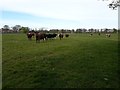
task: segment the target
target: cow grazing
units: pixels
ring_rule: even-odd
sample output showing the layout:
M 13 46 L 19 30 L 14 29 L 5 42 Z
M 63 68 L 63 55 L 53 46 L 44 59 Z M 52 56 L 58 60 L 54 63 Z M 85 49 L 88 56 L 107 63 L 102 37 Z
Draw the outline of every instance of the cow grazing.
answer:
M 62 34 L 63 33 L 59 34 L 60 41 L 62 39 L 64 35 Z
M 27 34 L 28 40 L 32 40 L 32 37 L 34 37 L 34 33 L 32 32 L 28 32 Z
M 42 41 L 46 40 L 46 34 L 38 32 L 36 32 L 36 43 L 39 42 L 41 41 L 39 40 L 44 40 Z
M 52 36 L 54 37 L 52 38 L 54 38 L 58 35 L 54 33 Z
M 69 37 L 69 34 L 65 34 L 65 37 Z
M 97 34 L 100 36 L 100 33 Z
M 92 34 L 91 32 L 90 36 L 94 35 Z
M 31 33 L 33 38 L 34 38 L 35 34 L 34 36 L 34 32 Z
M 46 34 L 46 38 L 49 39 L 47 38 L 51 39 L 55 38 L 57 35 L 58 34 L 53 33 L 55 34 Z
M 111 37 L 111 34 L 106 34 L 106 37 Z

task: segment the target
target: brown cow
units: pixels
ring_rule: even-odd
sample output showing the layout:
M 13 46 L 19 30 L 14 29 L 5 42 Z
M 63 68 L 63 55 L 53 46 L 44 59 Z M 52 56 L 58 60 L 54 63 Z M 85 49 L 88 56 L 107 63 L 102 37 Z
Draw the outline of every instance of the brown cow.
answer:
M 46 34 L 38 32 L 36 32 L 36 43 L 39 42 L 41 41 L 39 40 L 44 40 L 42 41 L 46 40 Z
M 34 37 L 34 33 L 32 32 L 28 32 L 27 34 L 28 40 L 32 40 L 32 37 Z

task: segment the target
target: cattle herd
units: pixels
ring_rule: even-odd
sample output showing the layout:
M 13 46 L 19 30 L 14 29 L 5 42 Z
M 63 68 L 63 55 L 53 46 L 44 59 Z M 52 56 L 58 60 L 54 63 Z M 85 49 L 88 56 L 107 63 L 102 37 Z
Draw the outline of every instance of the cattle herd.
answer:
M 58 34 L 54 33 L 47 33 L 37 32 L 33 32 L 29 31 L 27 34 L 27 36 L 28 40 L 32 40 L 32 37 L 36 37 L 36 44 L 38 41 L 39 43 L 41 39 L 42 40 L 45 41 L 43 40 L 53 39 L 57 37 L 57 35 L 60 39 L 61 40 L 64 36 L 67 37 L 69 37 L 69 34 L 65 34 L 65 35 L 63 33 Z
M 53 39 L 57 37 L 59 37 L 60 41 L 63 37 L 67 37 L 65 38 L 69 37 L 69 34 L 65 34 L 61 33 L 57 34 L 55 33 L 45 33 L 36 31 L 36 32 L 29 31 L 27 34 L 27 36 L 28 40 L 32 40 L 32 37 L 36 37 L 36 44 L 38 41 L 39 43 L 41 39 L 42 40 L 45 41 L 43 40 Z M 109 33 L 105 34 L 106 37 L 111 37 L 111 34 L 107 34 Z M 91 33 L 90 36 L 93 36 L 93 33 Z M 98 33 L 99 36 L 102 34 Z
M 106 37 L 111 37 L 111 36 L 110 32 L 109 34 L 105 34 Z M 90 36 L 93 36 L 93 33 L 91 33 Z M 99 36 L 102 34 L 98 33 Z

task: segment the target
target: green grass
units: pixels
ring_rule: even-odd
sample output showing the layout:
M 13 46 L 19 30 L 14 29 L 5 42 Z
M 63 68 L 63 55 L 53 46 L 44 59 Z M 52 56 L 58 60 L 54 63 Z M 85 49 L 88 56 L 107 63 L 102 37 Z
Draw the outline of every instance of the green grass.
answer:
M 34 38 L 32 41 L 28 41 L 25 34 L 3 34 L 2 49 L 2 62 L 3 68 L 2 66 L 3 72 L 2 70 L 3 78 L 3 88 L 11 88 L 9 87 L 16 88 L 117 88 L 119 87 L 118 70 L 118 39 L 117 34 L 112 34 L 112 37 L 108 38 L 107 39 L 103 33 L 101 36 L 95 35 L 91 36 L 93 37 L 88 36 L 91 34 L 71 34 L 69 38 L 64 38 L 61 40 L 57 39 L 53 40 L 49 40 L 44 42 L 36 43 Z

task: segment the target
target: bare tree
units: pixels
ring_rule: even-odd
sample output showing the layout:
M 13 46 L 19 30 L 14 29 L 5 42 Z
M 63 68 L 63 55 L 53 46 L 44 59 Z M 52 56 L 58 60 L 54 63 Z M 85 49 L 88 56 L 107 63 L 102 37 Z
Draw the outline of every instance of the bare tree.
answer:
M 120 8 L 120 0 L 112 0 L 111 1 L 111 2 L 109 5 L 108 4 L 109 8 L 113 8 L 111 9 L 116 10 L 119 6 Z M 109 1 L 111 0 L 103 0 L 101 1 Z

